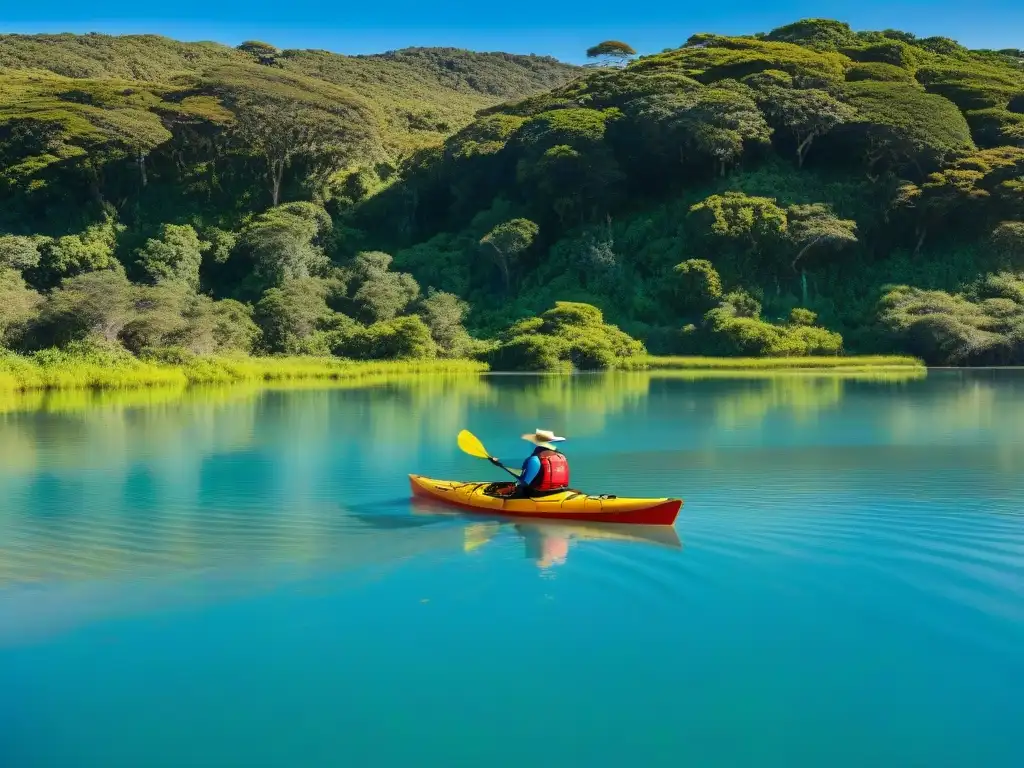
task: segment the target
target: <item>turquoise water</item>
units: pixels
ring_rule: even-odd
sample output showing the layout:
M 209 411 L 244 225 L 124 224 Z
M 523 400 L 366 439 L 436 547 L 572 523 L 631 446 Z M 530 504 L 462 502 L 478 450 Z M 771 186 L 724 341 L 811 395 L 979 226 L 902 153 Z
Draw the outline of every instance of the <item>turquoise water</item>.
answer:
M 1024 385 L 1024 374 L 933 372 L 924 380 L 893 382 L 786 376 L 767 380 L 690 380 L 645 375 L 436 379 L 367 389 L 150 393 L 0 402 L 0 763 L 4 768 L 185 766 L 588 765 L 1017 767 L 1024 764 Z M 675 530 L 652 541 L 610 540 L 608 530 L 474 521 L 409 504 L 407 472 L 444 478 L 501 479 L 497 471 L 456 451 L 455 434 L 470 427 L 497 456 L 519 461 L 530 448 L 517 435 L 544 426 L 567 435 L 575 487 L 624 495 L 673 494 L 686 500 Z

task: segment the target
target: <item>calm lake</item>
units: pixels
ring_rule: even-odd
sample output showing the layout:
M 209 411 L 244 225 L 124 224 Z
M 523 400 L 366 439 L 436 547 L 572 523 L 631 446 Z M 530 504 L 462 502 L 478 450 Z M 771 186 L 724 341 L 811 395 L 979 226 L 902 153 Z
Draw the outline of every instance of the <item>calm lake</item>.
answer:
M 1020 768 L 1024 757 L 1024 371 L 932 372 L 926 378 L 869 380 L 787 374 L 768 379 L 699 379 L 651 374 L 429 378 L 368 387 L 0 396 L 0 766 L 9 767 L 133 768 L 203 766 L 851 766 Z M 632 539 L 601 529 L 476 521 L 410 503 L 407 473 L 455 479 L 502 479 L 499 470 L 457 451 L 456 433 L 471 428 L 494 454 L 518 465 L 531 448 L 518 435 L 540 427 L 566 434 L 574 487 L 596 493 L 681 496 L 686 501 L 674 530 Z

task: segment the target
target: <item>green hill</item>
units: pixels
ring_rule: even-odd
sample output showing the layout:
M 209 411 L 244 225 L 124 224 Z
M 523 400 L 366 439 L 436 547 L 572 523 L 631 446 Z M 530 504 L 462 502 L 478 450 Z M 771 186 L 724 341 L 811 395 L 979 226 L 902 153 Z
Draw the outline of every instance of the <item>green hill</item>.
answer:
M 807 20 L 749 38 L 696 34 L 683 47 L 633 61 L 625 68 L 598 69 L 558 89 L 484 111 L 478 120 L 412 166 L 399 183 L 360 204 L 353 221 L 372 236 L 372 246 L 395 253 L 395 263 L 429 285 L 451 285 L 476 306 L 475 323 L 492 330 L 564 299 L 592 303 L 661 353 L 803 354 L 835 348 L 835 339 L 801 340 L 815 321 L 842 334 L 847 351 L 910 351 L 935 362 L 1024 362 L 1024 187 L 1024 55 L 1019 51 L 971 51 L 946 38 L 919 39 L 904 31 L 855 32 L 839 21 Z M 508 256 L 480 244 L 490 227 L 512 218 L 527 219 L 539 228 L 529 247 L 515 253 L 510 284 Z
M 123 156 L 136 161 L 143 186 L 157 180 L 167 163 L 175 163 L 174 174 L 223 156 L 266 155 L 266 144 L 244 128 L 265 125 L 266 133 L 291 132 L 295 145 L 330 146 L 333 156 L 326 169 L 331 173 L 350 164 L 395 163 L 408 151 L 432 144 L 471 121 L 476 110 L 563 83 L 575 75 L 575 68 L 545 57 L 486 54 L 450 49 L 412 49 L 373 56 L 348 57 L 321 51 L 278 50 L 264 43 L 248 43 L 236 49 L 213 43 L 183 43 L 157 36 L 0 35 L 0 157 L 8 194 L 24 196 L 7 209 L 12 220 L 32 219 L 35 226 L 65 228 L 81 222 L 39 219 L 53 210 L 44 188 L 61 187 L 54 194 L 66 198 L 69 184 L 79 184 L 99 166 L 112 169 Z M 91 195 L 112 201 L 129 192 L 107 178 L 113 188 L 91 188 Z M 295 146 L 284 162 L 311 158 L 302 146 Z M 293 185 L 302 186 L 306 178 L 293 178 Z
M 1024 363 L 1024 52 L 968 50 L 952 40 L 894 31 L 857 32 L 841 22 L 811 19 L 752 36 L 694 35 L 683 47 L 618 65 L 579 70 L 551 59 L 426 48 L 353 58 L 320 51 L 282 51 L 256 41 L 235 48 L 146 36 L 0 36 L 0 344 L 24 351 L 101 337 L 145 356 L 235 349 L 380 358 L 478 354 L 506 367 L 604 367 L 645 351 L 669 354 L 792 356 L 854 352 L 908 352 L 942 364 Z
M 277 50 L 268 45 L 266 54 L 250 45 L 244 51 L 209 42 L 183 43 L 155 35 L 0 35 L 0 68 L 8 78 L 15 72 L 48 72 L 65 77 L 89 81 L 133 81 L 171 86 L 168 93 L 175 94 L 218 81 L 218 76 L 246 78 L 258 62 L 296 76 L 301 88 L 308 84 L 303 77 L 348 88 L 374 104 L 385 119 L 384 134 L 394 150 L 427 144 L 469 122 L 477 109 L 558 85 L 575 75 L 575 68 L 547 57 L 472 52 L 450 48 L 413 48 L 372 56 L 345 56 L 318 50 Z

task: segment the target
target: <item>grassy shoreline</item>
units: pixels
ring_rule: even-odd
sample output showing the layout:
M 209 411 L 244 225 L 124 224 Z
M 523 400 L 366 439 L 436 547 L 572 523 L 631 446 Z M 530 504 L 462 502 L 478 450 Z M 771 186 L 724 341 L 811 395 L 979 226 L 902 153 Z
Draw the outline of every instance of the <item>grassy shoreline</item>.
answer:
M 92 389 L 130 389 L 224 384 L 380 379 L 392 376 L 480 373 L 488 371 L 486 363 L 468 360 L 353 361 L 334 358 L 306 357 L 189 357 L 174 361 L 141 360 L 128 355 L 83 355 L 65 351 L 49 350 L 32 356 L 0 353 L 0 390 L 17 392 Z M 753 375 L 777 372 L 814 372 L 843 374 L 924 371 L 924 364 L 916 358 L 897 356 L 766 358 L 657 357 L 640 358 L 631 370 L 658 372 L 688 372 L 724 375 Z
M 787 370 L 792 371 L 825 370 L 848 371 L 873 371 L 915 369 L 922 369 L 926 367 L 921 360 L 908 356 L 865 355 L 857 356 L 743 358 L 739 357 L 665 357 L 649 356 L 643 360 L 647 370 L 757 371 Z
M 485 364 L 470 360 L 354 361 L 331 358 L 305 357 L 197 357 L 175 363 L 138 360 L 130 357 L 102 359 L 57 353 L 29 357 L 0 353 L 0 391 L 32 391 L 94 389 L 131 389 L 256 382 L 334 381 L 425 374 L 481 373 L 488 369 Z

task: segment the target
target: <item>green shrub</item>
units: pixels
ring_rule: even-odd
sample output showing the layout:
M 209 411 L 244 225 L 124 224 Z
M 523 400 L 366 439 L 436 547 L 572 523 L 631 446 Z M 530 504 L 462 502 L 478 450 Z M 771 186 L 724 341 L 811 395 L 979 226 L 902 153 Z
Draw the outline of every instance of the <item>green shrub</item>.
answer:
M 488 362 L 493 370 L 524 371 L 563 371 L 572 368 L 568 358 L 568 350 L 566 342 L 559 337 L 540 335 L 518 335 L 504 342 L 494 349 L 488 357 Z
M 627 366 L 647 353 L 644 345 L 615 326 L 605 323 L 602 311 L 593 305 L 577 302 L 556 302 L 555 306 L 538 317 L 519 320 L 500 335 L 498 345 L 488 356 L 493 368 L 511 370 L 599 370 Z
M 915 82 L 913 73 L 902 67 L 880 62 L 866 62 L 852 65 L 846 72 L 846 79 L 850 82 L 869 80 L 888 82 L 902 82 L 911 83 Z
M 936 365 L 1018 365 L 1024 363 L 1024 277 L 1009 272 L 988 276 L 967 292 L 954 294 L 936 290 L 924 290 L 907 286 L 892 287 L 879 302 L 879 320 L 899 342 L 929 363 Z
M 435 358 L 438 354 L 438 347 L 431 335 L 430 330 L 419 316 L 404 316 L 372 324 L 364 328 L 355 328 L 351 332 L 335 337 L 331 352 L 336 355 L 355 359 L 404 360 Z
M 804 308 L 795 307 L 790 311 L 789 321 L 792 325 L 803 326 L 813 326 L 817 319 L 816 313 Z

